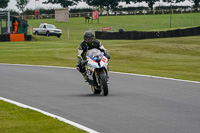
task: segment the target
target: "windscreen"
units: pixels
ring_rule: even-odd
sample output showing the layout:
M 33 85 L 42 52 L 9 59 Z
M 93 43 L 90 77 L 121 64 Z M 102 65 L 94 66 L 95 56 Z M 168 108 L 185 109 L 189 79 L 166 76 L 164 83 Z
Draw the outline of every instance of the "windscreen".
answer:
M 87 54 L 88 55 L 92 57 L 99 56 L 101 55 L 101 51 L 97 49 L 92 49 L 88 51 Z
M 54 25 L 48 24 L 47 27 L 48 28 L 56 29 L 56 27 Z

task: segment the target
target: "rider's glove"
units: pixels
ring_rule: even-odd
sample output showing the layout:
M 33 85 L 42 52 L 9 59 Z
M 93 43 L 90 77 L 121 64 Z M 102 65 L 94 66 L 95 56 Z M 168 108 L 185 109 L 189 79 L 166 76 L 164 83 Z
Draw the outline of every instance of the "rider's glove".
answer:
M 78 62 L 76 66 L 76 69 L 79 70 L 83 68 L 84 68 L 88 61 L 86 60 L 81 59 L 83 58 L 78 57 Z
M 104 55 L 105 55 L 106 58 L 110 59 L 111 58 L 108 52 L 108 50 L 106 50 Z
M 105 54 L 105 57 L 109 59 L 111 58 L 109 54 Z
M 82 58 L 80 57 L 78 57 L 78 62 L 76 66 L 76 69 L 79 70 L 80 70 L 81 66 L 81 64 Z
M 76 64 L 76 68 L 79 72 L 80 71 L 80 67 L 77 65 Z

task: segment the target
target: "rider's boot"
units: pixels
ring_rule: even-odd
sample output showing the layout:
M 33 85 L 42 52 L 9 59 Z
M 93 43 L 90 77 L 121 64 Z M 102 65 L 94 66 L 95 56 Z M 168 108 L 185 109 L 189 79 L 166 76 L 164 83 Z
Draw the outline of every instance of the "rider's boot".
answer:
M 86 72 L 83 72 L 82 74 L 85 81 L 86 82 L 90 81 L 89 80 L 89 79 Z

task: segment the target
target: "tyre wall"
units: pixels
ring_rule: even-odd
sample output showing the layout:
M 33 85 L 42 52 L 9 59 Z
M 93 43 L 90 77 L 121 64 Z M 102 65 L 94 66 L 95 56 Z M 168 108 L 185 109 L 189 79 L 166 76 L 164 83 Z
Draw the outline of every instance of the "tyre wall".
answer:
M 114 40 L 132 40 L 148 39 L 157 38 L 164 38 L 177 37 L 194 36 L 200 35 L 200 26 L 198 27 L 184 29 L 180 29 L 165 31 L 155 31 L 151 32 L 139 31 L 133 31 L 115 32 L 97 31 L 95 32 L 95 36 L 97 39 Z
M 6 42 L 10 41 L 10 34 L 5 34 L 7 35 L 0 35 L 0 42 Z M 31 41 L 32 40 L 32 36 L 30 35 L 24 35 L 25 39 L 25 41 Z
M 0 42 L 3 42 L 10 41 L 10 35 L 0 35 Z

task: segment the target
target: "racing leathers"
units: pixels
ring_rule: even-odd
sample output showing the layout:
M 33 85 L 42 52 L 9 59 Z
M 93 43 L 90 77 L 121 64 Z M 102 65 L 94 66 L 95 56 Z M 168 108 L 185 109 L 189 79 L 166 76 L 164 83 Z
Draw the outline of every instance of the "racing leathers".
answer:
M 86 68 L 82 66 L 82 65 L 84 61 L 85 59 L 86 61 L 86 55 L 87 51 L 94 48 L 98 49 L 103 52 L 104 52 L 104 54 L 109 60 L 110 58 L 110 56 L 108 52 L 101 43 L 101 42 L 97 40 L 93 40 L 93 42 L 89 43 L 85 42 L 87 41 L 82 41 L 79 46 L 78 51 L 78 61 L 77 66 L 76 66 L 79 71 L 83 74 L 86 72 Z

